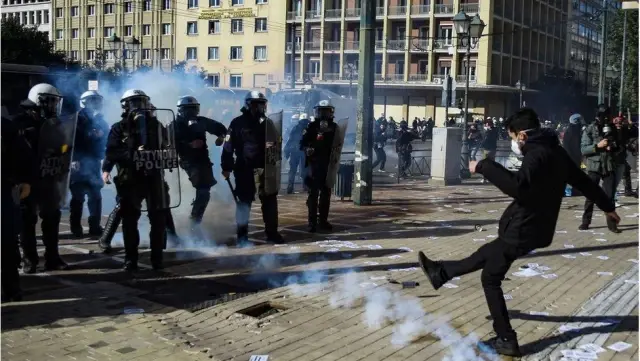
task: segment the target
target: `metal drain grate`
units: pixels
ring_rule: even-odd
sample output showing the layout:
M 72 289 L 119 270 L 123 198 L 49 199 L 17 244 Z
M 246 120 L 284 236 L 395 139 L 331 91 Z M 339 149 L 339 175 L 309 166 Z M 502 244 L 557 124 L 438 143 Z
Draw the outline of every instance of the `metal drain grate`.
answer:
M 237 313 L 260 319 L 279 313 L 287 309 L 281 305 L 269 302 L 264 302 L 249 307 L 236 312 Z

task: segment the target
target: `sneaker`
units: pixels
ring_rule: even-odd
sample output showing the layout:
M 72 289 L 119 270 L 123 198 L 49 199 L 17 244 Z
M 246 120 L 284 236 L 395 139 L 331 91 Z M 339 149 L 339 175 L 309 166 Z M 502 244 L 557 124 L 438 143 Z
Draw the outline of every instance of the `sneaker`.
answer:
M 36 273 L 37 269 L 38 262 L 37 260 L 33 261 L 28 259 L 29 258 L 24 258 L 23 261 L 23 265 L 22 269 L 24 274 L 32 274 Z
M 587 223 L 583 223 L 577 228 L 580 230 L 588 230 L 590 225 Z
M 427 277 L 435 290 L 438 290 L 447 280 L 442 277 L 442 266 L 437 262 L 430 260 L 424 253 L 420 251 L 419 254 L 419 260 L 420 266 L 423 272 Z
M 126 260 L 123 267 L 125 271 L 129 272 L 133 272 L 138 271 L 138 266 L 137 262 Z
M 82 226 L 71 226 L 70 231 L 71 229 L 72 236 L 77 239 L 80 239 L 84 237 L 83 229 Z
M 621 230 L 618 229 L 617 224 L 614 220 L 607 217 L 606 223 L 609 230 L 610 231 L 617 234 L 621 233 Z
M 292 194 L 294 193 L 294 189 L 291 185 L 291 187 L 287 187 L 286 194 Z
M 309 224 L 307 230 L 310 233 L 315 233 L 317 230 L 316 225 L 314 224 Z
M 509 339 L 496 336 L 485 341 L 481 341 L 478 346 L 482 351 L 489 352 L 494 352 L 498 354 L 503 355 L 515 357 L 520 357 L 521 355 L 517 339 Z

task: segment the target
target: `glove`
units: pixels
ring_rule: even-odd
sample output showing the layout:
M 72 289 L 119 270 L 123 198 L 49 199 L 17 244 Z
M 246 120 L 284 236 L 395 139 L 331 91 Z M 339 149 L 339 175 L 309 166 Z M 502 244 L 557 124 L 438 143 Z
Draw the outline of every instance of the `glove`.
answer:
M 310 157 L 314 153 L 314 149 L 310 147 L 309 147 L 305 149 L 305 152 L 306 156 Z
M 215 145 L 217 146 L 221 146 L 222 145 L 224 141 L 224 137 L 218 137 L 215 141 Z

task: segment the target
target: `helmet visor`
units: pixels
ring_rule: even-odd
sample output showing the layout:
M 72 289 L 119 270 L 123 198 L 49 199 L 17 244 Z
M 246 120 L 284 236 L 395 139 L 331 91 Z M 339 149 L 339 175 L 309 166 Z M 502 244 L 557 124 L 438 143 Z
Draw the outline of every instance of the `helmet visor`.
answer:
M 332 118 L 334 114 L 334 109 L 331 107 L 317 107 L 315 110 L 315 117 L 318 118 L 322 118 L 326 119 L 328 118 Z
M 180 111 L 186 116 L 195 117 L 193 116 L 198 116 L 200 112 L 200 105 L 198 104 L 191 104 L 189 105 L 184 105 L 179 108 Z
M 140 109 L 149 109 L 150 107 L 150 103 L 147 97 L 133 97 L 124 101 L 124 106 L 130 111 Z
M 39 97 L 39 104 L 38 104 L 47 116 L 57 116 L 61 115 L 63 98 L 61 97 L 49 94 L 41 94 Z
M 254 101 L 249 101 L 249 110 L 254 114 L 262 115 L 266 114 L 267 108 L 267 103 L 266 101 L 256 100 L 252 100 Z
M 103 106 L 103 101 L 102 97 L 90 97 L 85 99 L 84 100 L 84 107 L 90 111 L 99 112 L 102 110 Z

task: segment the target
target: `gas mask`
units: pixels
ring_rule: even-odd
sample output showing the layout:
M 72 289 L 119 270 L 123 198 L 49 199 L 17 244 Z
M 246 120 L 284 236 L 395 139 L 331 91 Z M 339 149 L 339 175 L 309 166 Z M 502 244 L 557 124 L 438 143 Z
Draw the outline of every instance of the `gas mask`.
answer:
M 52 118 L 57 117 L 61 114 L 63 98 L 51 95 L 40 95 L 39 97 L 38 106 L 41 112 L 41 115 L 45 118 Z
M 266 113 L 267 109 L 267 105 L 266 102 L 262 101 L 253 101 L 248 104 L 248 109 L 252 116 L 256 117 L 257 118 L 264 117 Z

